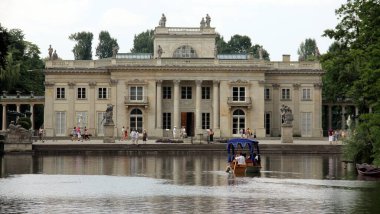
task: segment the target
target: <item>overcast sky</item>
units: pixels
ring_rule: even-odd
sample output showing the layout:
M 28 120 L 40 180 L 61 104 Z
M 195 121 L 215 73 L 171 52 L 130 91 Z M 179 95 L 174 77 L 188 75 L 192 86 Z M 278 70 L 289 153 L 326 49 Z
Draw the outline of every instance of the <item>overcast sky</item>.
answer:
M 298 60 L 297 50 L 301 42 L 308 38 L 315 38 L 321 53 L 325 53 L 332 41 L 322 36 L 324 30 L 334 28 L 338 22 L 335 10 L 347 1 L 339 0 L 150 0 L 19 0 L 0 0 L 0 24 L 7 29 L 18 28 L 25 33 L 25 39 L 38 45 L 42 53 L 41 57 L 47 57 L 49 44 L 56 50 L 59 56 L 64 59 L 74 59 L 72 51 L 75 42 L 68 39 L 70 34 L 82 31 L 90 31 L 95 35 L 92 46 L 94 55 L 98 40 L 99 31 L 108 30 L 112 37 L 116 38 L 120 47 L 119 53 L 128 53 L 132 47 L 134 35 L 157 26 L 162 13 L 166 15 L 167 20 L 166 27 L 199 27 L 200 20 L 208 13 L 211 18 L 211 26 L 216 28 L 217 32 L 223 36 L 226 42 L 235 34 L 246 35 L 250 37 L 253 44 L 260 44 L 270 53 L 271 61 L 278 61 L 282 59 L 282 54 L 291 54 L 291 60 Z

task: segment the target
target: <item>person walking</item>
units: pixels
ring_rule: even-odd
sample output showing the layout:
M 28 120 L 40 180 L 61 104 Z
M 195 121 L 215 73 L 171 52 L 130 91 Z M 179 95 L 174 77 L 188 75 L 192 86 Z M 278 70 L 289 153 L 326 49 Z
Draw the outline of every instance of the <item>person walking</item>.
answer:
M 121 138 L 120 139 L 121 141 L 125 140 L 125 127 L 123 126 L 121 130 Z
M 214 138 L 214 133 L 212 129 L 210 129 L 209 132 L 209 140 L 211 144 L 213 144 Z
M 146 129 L 144 129 L 142 137 L 144 145 L 145 144 L 146 144 L 147 139 L 148 137 Z

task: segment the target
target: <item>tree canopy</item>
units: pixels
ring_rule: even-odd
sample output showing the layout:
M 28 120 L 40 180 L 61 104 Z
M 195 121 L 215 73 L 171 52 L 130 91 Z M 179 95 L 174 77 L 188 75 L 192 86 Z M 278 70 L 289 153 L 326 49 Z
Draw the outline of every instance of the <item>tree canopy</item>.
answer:
M 109 33 L 108 31 L 101 31 L 99 34 L 99 43 L 97 47 L 96 48 L 96 56 L 98 56 L 101 60 L 101 58 L 105 58 L 112 57 L 113 53 L 113 48 L 115 47 L 119 47 L 116 39 L 112 38 Z
M 5 69 L 6 61 L 6 57 L 8 52 L 9 36 L 9 35 L 6 29 L 1 26 L 1 22 L 0 24 L 0 68 L 1 68 Z
M 313 61 L 317 60 L 320 54 L 319 55 L 319 51 L 315 40 L 316 39 L 308 38 L 304 40 L 306 41 L 305 42 L 301 42 L 300 46 L 297 52 L 299 56 L 299 61 Z
M 92 46 L 93 34 L 90 32 L 86 32 L 82 31 L 82 32 L 75 33 L 70 35 L 69 38 L 69 39 L 77 42 L 74 47 L 72 51 L 73 51 L 75 60 L 91 60 L 92 58 Z
M 146 31 L 134 36 L 133 47 L 131 50 L 132 53 L 154 53 L 153 42 L 154 31 L 152 30 L 146 30 Z
M 241 53 L 252 54 L 254 58 L 260 59 L 259 58 L 259 48 L 263 49 L 262 50 L 262 56 L 264 60 L 270 60 L 269 54 L 262 46 L 258 44 L 252 45 L 252 43 L 250 37 L 246 36 L 242 36 L 237 34 L 231 37 L 231 39 L 227 42 L 225 42 L 224 38 L 219 34 L 217 34 L 216 39 L 216 44 L 218 52 L 218 54 L 234 54 Z
M 18 91 L 28 94 L 32 91 L 38 95 L 44 95 L 44 87 L 43 83 L 44 79 L 44 75 L 42 71 L 44 64 L 39 56 L 40 52 L 39 48 L 34 44 L 28 41 L 25 41 L 23 32 L 19 29 L 14 29 L 8 30 L 2 27 L 1 31 L 7 35 L 7 39 L 3 40 L 4 46 L 1 47 L 2 50 L 7 50 L 5 57 L 5 65 L 2 69 L 0 66 L 0 91 L 4 90 L 14 94 Z
M 345 152 L 346 156 L 358 162 L 372 162 L 380 166 L 380 105 L 379 101 L 380 93 L 380 21 L 379 17 L 380 11 L 380 5 L 377 0 L 348 0 L 348 2 L 335 11 L 340 21 L 335 28 L 326 30 L 324 35 L 335 40 L 335 43 L 331 45 L 328 52 L 321 59 L 322 65 L 327 74 L 324 77 L 324 88 L 323 95 L 333 100 L 338 97 L 349 98 L 353 100 L 360 112 L 359 122 L 347 144 Z M 370 108 L 373 112 L 368 112 Z

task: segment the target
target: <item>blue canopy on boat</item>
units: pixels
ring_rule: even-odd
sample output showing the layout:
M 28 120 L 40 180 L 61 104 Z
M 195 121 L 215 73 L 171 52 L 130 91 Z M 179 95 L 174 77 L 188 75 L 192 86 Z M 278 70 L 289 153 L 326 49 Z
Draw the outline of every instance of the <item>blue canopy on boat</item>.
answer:
M 240 146 L 243 150 L 247 145 L 249 150 L 251 160 L 254 160 L 255 156 L 255 155 L 259 155 L 259 149 L 258 145 L 259 143 L 256 139 L 240 138 L 234 138 L 227 141 L 227 148 L 228 158 L 228 162 L 231 162 L 234 158 L 235 149 L 240 145 Z

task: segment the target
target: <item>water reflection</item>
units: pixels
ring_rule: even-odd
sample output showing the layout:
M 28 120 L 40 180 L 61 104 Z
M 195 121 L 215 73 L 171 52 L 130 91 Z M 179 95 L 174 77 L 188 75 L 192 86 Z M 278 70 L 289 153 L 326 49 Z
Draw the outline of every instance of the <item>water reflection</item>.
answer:
M 90 153 L 83 155 L 42 155 L 33 157 L 29 155 L 7 155 L 1 158 L 0 201 L 0 212 L 11 213 L 17 212 L 40 213 L 154 213 L 203 213 L 207 212 L 216 213 L 247 212 L 266 213 L 300 212 L 317 213 L 363 213 L 377 209 L 378 193 L 373 186 L 373 182 L 359 181 L 352 167 L 345 168 L 339 155 L 270 155 L 262 156 L 263 169 L 261 173 L 245 177 L 236 177 L 225 172 L 226 158 L 224 152 L 210 154 L 192 153 L 172 153 L 168 154 L 146 153 L 120 153 L 116 154 Z M 369 198 L 368 193 L 373 195 Z

